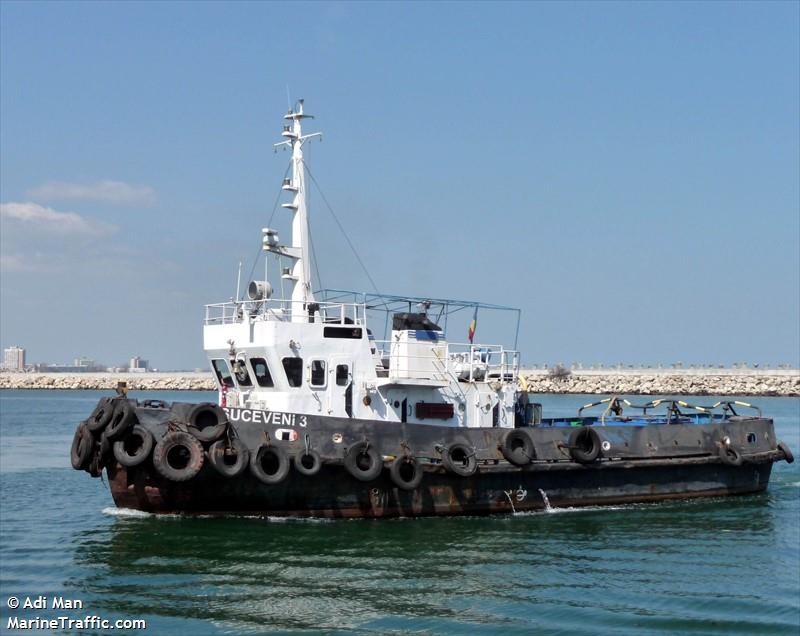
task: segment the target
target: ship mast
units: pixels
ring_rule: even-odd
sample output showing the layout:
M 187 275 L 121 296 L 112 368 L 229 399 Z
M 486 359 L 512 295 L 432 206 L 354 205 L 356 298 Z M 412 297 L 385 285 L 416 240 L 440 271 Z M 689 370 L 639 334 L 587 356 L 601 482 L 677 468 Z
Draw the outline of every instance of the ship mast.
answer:
M 291 288 L 291 314 L 293 323 L 307 320 L 306 304 L 315 301 L 311 285 L 310 235 L 306 202 L 305 171 L 302 148 L 304 143 L 312 138 L 321 136 L 321 132 L 303 135 L 301 123 L 304 118 L 314 118 L 304 112 L 303 100 L 299 100 L 295 108 L 289 110 L 284 119 L 292 123 L 285 125 L 282 135 L 287 140 L 274 144 L 275 148 L 280 147 L 290 147 L 292 151 L 292 178 L 285 180 L 282 189 L 293 194 L 291 202 L 282 204 L 283 208 L 290 210 L 292 214 L 292 236 L 291 247 L 272 245 L 268 247 L 267 235 L 264 239 L 264 249 L 288 257 L 294 261 L 293 266 L 282 274 L 282 278 L 288 282 Z

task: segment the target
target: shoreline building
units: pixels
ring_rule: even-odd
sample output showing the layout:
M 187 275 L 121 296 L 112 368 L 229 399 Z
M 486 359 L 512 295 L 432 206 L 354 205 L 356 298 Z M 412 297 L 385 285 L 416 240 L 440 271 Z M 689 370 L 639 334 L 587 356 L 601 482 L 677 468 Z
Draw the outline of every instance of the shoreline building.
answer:
M 11 346 L 11 347 L 4 349 L 3 368 L 8 371 L 24 371 L 25 365 L 25 359 L 26 349 L 16 346 Z
M 138 356 L 135 356 L 130 359 L 128 371 L 134 373 L 144 373 L 148 371 L 149 364 L 147 360 L 142 359 Z

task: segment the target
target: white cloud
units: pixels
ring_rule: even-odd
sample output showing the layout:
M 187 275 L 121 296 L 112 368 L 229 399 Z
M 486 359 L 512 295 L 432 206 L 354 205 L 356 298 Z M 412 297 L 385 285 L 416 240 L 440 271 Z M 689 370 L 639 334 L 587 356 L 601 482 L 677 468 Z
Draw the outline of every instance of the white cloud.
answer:
M 85 218 L 75 212 L 62 212 L 31 202 L 10 202 L 0 204 L 0 218 L 5 220 L 34 226 L 39 229 L 54 233 L 92 235 L 102 235 L 114 232 L 117 228 L 111 225 Z
M 97 201 L 117 205 L 151 205 L 155 202 L 156 196 L 155 190 L 148 186 L 128 184 L 120 181 L 105 180 L 94 183 L 86 184 L 52 181 L 31 190 L 27 193 L 31 198 L 44 201 L 61 200 L 82 200 Z

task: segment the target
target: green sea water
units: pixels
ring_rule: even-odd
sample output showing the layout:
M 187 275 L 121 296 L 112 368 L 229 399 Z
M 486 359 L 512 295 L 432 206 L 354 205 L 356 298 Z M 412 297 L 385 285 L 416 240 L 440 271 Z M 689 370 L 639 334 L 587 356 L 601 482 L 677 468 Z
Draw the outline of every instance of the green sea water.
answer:
M 800 630 L 800 462 L 775 464 L 768 492 L 760 495 L 489 517 L 404 520 L 301 521 L 278 518 L 190 518 L 148 515 L 115 509 L 106 485 L 69 466 L 69 446 L 76 423 L 86 417 L 102 393 L 90 391 L 0 391 L 0 634 L 16 633 L 238 634 L 275 633 L 384 634 L 798 634 Z M 82 629 L 9 631 L 9 619 L 70 617 L 77 620 L 89 614 L 109 619 L 145 619 L 146 631 Z M 778 435 L 800 456 L 800 400 L 792 398 L 752 398 L 775 422 Z M 81 610 L 8 608 L 8 597 L 35 597 L 81 599 Z M 590 396 L 542 396 L 546 416 L 572 415 Z M 151 392 L 131 396 L 187 401 L 214 400 L 214 394 Z

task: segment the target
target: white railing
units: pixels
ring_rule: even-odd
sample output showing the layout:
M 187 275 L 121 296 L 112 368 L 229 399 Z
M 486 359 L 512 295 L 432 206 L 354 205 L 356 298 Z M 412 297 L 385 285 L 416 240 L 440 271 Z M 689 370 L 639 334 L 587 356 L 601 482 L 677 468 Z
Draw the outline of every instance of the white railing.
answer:
M 519 371 L 519 352 L 507 349 L 500 345 L 469 344 L 419 341 L 408 343 L 393 341 L 375 341 L 378 356 L 385 368 L 385 361 L 388 361 L 388 377 L 392 379 L 424 379 L 448 382 L 452 380 L 471 382 L 497 380 L 505 382 L 516 381 Z
M 366 326 L 365 305 L 355 303 L 307 302 L 278 299 L 256 301 L 234 301 L 205 305 L 204 325 L 232 324 L 250 320 L 267 320 L 287 322 L 292 320 L 293 309 L 308 322 L 317 323 Z

